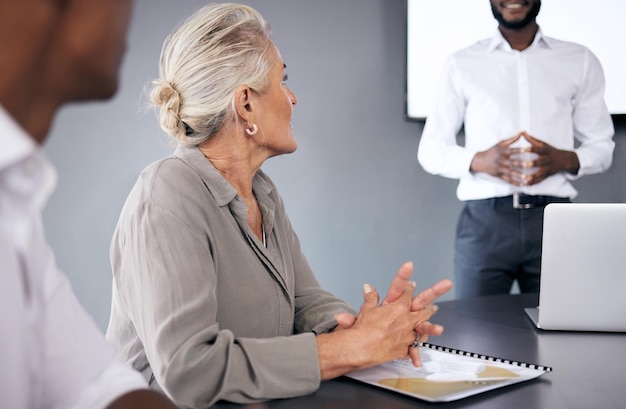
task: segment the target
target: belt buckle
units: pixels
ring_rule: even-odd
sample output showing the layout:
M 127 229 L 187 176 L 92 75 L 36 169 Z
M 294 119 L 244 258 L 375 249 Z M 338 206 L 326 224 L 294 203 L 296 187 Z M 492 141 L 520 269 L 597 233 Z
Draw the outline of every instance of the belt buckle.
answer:
M 520 204 L 520 198 L 521 194 L 519 192 L 515 192 L 513 195 L 513 208 L 516 209 L 527 209 L 532 207 L 534 206 L 530 203 L 524 203 Z

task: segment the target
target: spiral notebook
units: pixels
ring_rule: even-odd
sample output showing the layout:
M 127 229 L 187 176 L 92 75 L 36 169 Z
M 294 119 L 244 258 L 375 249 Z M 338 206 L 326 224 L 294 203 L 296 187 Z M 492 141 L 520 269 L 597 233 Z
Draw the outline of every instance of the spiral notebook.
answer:
M 548 372 L 553 371 L 551 367 L 507 360 L 426 343 L 419 344 L 422 367 L 415 367 L 410 360 L 396 360 L 370 368 L 349 373 L 345 376 L 365 383 L 430 402 L 449 402 L 536 378 Z

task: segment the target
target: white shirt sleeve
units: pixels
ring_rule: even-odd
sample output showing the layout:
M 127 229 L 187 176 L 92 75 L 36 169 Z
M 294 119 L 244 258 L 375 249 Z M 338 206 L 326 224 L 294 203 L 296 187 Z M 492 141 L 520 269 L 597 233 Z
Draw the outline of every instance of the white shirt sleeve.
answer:
M 574 150 L 578 156 L 580 165 L 577 175 L 567 175 L 569 179 L 575 179 L 582 176 L 606 171 L 611 165 L 615 143 L 613 142 L 614 127 L 609 115 L 604 99 L 605 87 L 605 81 L 602 67 L 598 59 L 591 51 L 587 50 L 585 57 L 585 63 L 584 78 L 576 100 L 574 104 L 573 124 L 575 136 L 582 144 Z
M 43 401 L 51 408 L 65 409 L 70 408 L 103 408 L 122 395 L 130 391 L 147 387 L 143 377 L 127 365 L 119 362 L 113 347 L 105 340 L 102 333 L 93 320 L 84 310 L 74 295 L 67 277 L 59 271 L 54 264 L 51 249 L 41 249 L 48 252 L 50 263 L 44 278 L 45 313 L 43 336 L 41 343 L 44 353 L 42 361 L 43 387 Z
M 470 150 L 457 144 L 456 137 L 464 121 L 465 105 L 458 81 L 454 60 L 451 56 L 445 65 L 442 77 L 440 78 L 436 94 L 436 99 L 432 110 L 428 115 L 420 141 L 417 155 L 418 161 L 426 172 L 450 178 L 460 178 L 469 174 L 471 162 L 476 152 Z

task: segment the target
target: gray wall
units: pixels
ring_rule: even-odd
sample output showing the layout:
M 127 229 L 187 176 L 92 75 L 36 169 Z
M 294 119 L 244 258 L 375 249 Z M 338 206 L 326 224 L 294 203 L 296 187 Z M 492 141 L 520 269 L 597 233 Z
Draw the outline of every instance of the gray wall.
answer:
M 323 285 L 355 306 L 360 306 L 362 283 L 369 282 L 383 291 L 402 261 L 413 260 L 416 264 L 415 278 L 420 288 L 452 275 L 452 247 L 455 224 L 460 205 L 455 196 L 456 181 L 428 175 L 417 164 L 415 155 L 423 124 L 404 120 L 404 0 L 258 0 L 244 2 L 258 9 L 273 25 L 274 39 L 288 65 L 289 84 L 299 99 L 292 120 L 300 148 L 294 154 L 271 159 L 263 166 L 278 185 L 309 260 Z M 120 210 L 128 192 L 143 167 L 173 150 L 156 124 L 154 112 L 145 110 L 144 86 L 157 75 L 158 54 L 164 37 L 181 19 L 207 2 L 188 0 L 138 0 L 123 68 L 121 90 L 112 102 L 66 107 L 57 119 L 46 149 L 59 170 L 59 186 L 45 213 L 48 237 L 56 252 L 59 266 L 69 275 L 80 300 L 103 329 L 108 321 L 111 285 L 108 246 Z M 608 173 L 583 179 L 577 185 L 580 191 L 579 201 L 620 202 L 626 200 L 624 125 L 618 126 L 615 163 Z

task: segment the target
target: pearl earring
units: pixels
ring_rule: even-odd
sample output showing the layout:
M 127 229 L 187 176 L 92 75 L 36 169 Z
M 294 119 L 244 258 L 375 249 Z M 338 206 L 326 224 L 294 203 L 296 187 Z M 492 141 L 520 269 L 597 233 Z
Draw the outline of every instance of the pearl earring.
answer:
M 248 128 L 245 129 L 246 133 L 250 136 L 256 135 L 258 128 L 256 124 L 252 124 L 252 129 L 248 129 Z

